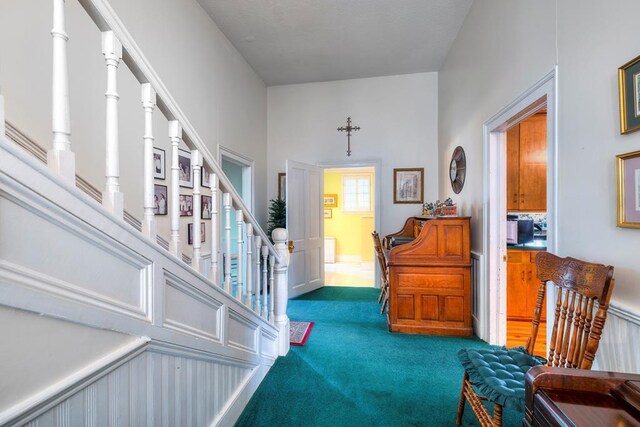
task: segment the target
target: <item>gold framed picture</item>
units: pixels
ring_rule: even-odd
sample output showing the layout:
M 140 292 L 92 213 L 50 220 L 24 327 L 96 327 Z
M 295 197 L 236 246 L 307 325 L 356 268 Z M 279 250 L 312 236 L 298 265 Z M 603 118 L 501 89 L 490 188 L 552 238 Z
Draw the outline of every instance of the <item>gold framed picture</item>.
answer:
M 394 184 L 394 204 L 422 204 L 424 196 L 424 168 L 394 168 L 393 172 Z
M 640 151 L 617 155 L 617 226 L 628 228 L 640 228 Z
M 326 208 L 328 209 L 324 209 L 324 218 L 327 219 L 331 219 L 332 217 L 332 209 L 330 208 Z
M 325 208 L 334 208 L 338 206 L 338 195 L 336 194 L 324 194 L 324 203 L 323 203 Z
M 620 114 L 620 125 L 622 134 L 630 133 L 640 129 L 640 55 L 619 68 L 619 92 Z

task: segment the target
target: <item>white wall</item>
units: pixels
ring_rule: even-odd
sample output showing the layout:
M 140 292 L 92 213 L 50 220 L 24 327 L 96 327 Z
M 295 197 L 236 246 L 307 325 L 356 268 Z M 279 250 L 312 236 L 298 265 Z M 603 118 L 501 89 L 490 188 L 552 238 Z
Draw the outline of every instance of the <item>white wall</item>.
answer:
M 557 2 L 557 37 L 556 32 L 556 2 L 549 0 L 538 2 L 493 0 L 475 3 L 440 73 L 440 110 L 439 133 L 441 168 L 448 164 L 452 149 L 461 144 L 467 152 L 467 183 L 459 197 L 474 217 L 473 249 L 482 252 L 482 124 L 552 69 L 558 57 L 559 90 L 558 137 L 558 255 L 577 257 L 613 265 L 617 284 L 612 300 L 640 312 L 640 292 L 636 289 L 640 278 L 637 255 L 640 251 L 640 231 L 616 227 L 616 188 L 615 155 L 640 149 L 640 133 L 622 136 L 619 131 L 617 68 L 638 54 L 633 16 L 640 11 L 640 4 L 632 0 L 621 0 L 605 5 L 595 0 Z M 441 193 L 446 193 L 450 185 L 444 178 L 446 171 L 442 169 Z M 469 72 L 474 78 L 464 78 Z
M 381 235 L 398 231 L 408 216 L 421 214 L 421 204 L 393 204 L 393 168 L 421 167 L 425 169 L 424 200 L 434 200 L 438 197 L 437 128 L 437 88 L 438 80 L 437 73 L 421 73 L 407 75 L 268 87 L 268 170 L 269 199 L 277 197 L 277 174 L 284 171 L 287 159 L 313 164 L 329 162 L 358 161 L 376 159 L 381 161 L 380 181 L 381 191 Z M 352 135 L 352 156 L 346 157 L 347 139 L 345 133 L 336 131 L 337 127 L 346 125 L 347 116 L 352 117 L 353 124 L 362 127 Z
M 112 0 L 111 4 L 171 93 L 214 155 L 220 143 L 256 161 L 256 218 L 262 223 L 266 222 L 266 86 L 195 1 Z M 0 8 L 0 85 L 5 96 L 7 119 L 47 149 L 51 144 L 51 50 L 52 2 L 36 0 L 6 0 Z M 104 185 L 104 98 L 106 74 L 99 31 L 76 0 L 67 0 L 66 4 L 69 59 L 72 148 L 76 153 L 77 172 L 100 190 Z M 122 63 L 119 69 L 121 169 L 121 183 L 125 198 L 125 209 L 140 218 L 142 214 L 142 144 L 143 122 L 139 83 Z M 161 113 L 156 112 L 154 131 L 156 139 L 155 145 L 168 151 L 167 123 Z M 160 218 L 159 228 L 161 235 L 168 236 L 168 222 Z M 183 223 L 185 243 L 187 219 Z M 168 185 L 167 179 L 159 184 Z
M 580 1 L 558 1 L 559 109 L 558 145 L 559 167 L 559 249 L 562 254 L 595 260 L 615 266 L 616 284 L 612 299 L 619 305 L 628 307 L 640 314 L 640 265 L 637 258 L 640 253 L 640 229 L 616 228 L 616 155 L 640 149 L 640 132 L 627 135 L 620 135 L 619 120 L 617 68 L 640 54 L 637 41 L 637 17 L 640 13 L 640 3 L 634 0 L 616 0 L 603 3 L 596 0 Z

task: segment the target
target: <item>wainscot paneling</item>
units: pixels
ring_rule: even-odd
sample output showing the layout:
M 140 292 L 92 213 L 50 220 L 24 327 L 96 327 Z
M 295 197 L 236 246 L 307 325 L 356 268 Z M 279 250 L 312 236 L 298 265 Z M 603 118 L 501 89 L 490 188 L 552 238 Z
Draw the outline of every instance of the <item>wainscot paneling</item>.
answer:
M 597 354 L 594 363 L 594 369 L 630 373 L 635 373 L 640 374 L 640 334 L 640 315 L 622 306 L 612 303 L 609 308 L 604 330 Z
M 222 307 L 222 302 L 198 290 L 179 278 L 165 271 L 165 293 L 164 326 L 172 329 L 217 343 L 221 343 Z
M 115 331 L 136 338 L 135 349 L 123 348 L 113 357 L 107 355 L 93 364 L 73 366 L 74 373 L 54 384 L 36 384 L 38 392 L 10 407 L 0 409 L 0 425 L 87 425 L 173 426 L 178 425 L 232 425 L 277 358 L 278 329 L 177 258 L 122 220 L 108 213 L 94 200 L 49 172 L 48 168 L 0 136 L 0 304 L 90 327 Z M 16 376 L 30 369 L 26 363 L 13 369 Z
M 227 344 L 231 347 L 254 354 L 258 354 L 258 325 L 236 311 L 230 308 L 228 312 L 227 337 Z
M 24 425 L 39 426 L 54 425 L 62 427 L 79 425 L 88 426 L 112 425 L 149 426 L 199 426 L 225 424 L 229 422 L 226 416 L 244 389 L 260 370 L 256 367 L 205 355 L 199 352 L 192 353 L 185 349 L 175 352 L 170 348 L 158 343 L 150 343 L 144 350 L 131 359 L 125 358 L 108 369 L 93 377 L 91 381 L 70 394 L 57 396 L 44 403 L 39 408 L 11 421 L 9 425 Z

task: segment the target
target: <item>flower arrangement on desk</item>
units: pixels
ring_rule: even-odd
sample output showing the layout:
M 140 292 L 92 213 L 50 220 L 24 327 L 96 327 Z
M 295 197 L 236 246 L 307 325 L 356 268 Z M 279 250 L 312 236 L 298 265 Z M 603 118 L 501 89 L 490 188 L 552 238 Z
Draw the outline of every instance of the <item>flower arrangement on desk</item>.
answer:
M 457 206 L 450 197 L 442 201 L 438 200 L 435 202 L 430 202 L 424 203 L 423 208 L 423 214 L 431 216 L 457 216 L 458 214 Z

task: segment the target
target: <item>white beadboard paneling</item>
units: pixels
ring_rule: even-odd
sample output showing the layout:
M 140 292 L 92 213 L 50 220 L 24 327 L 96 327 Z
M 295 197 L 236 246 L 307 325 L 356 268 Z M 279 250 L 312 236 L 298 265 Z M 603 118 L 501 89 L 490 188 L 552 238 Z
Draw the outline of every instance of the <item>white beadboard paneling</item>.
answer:
M 257 354 L 258 336 L 258 325 L 236 311 L 232 309 L 228 309 L 227 332 L 227 343 L 229 347 L 252 353 Z
M 0 137 L 0 209 L 11 221 L 0 221 L 0 304 L 92 327 L 116 331 L 151 343 L 145 347 L 131 351 L 117 363 L 104 358 L 97 366 L 81 366 L 71 375 L 12 408 L 0 408 L 0 424 L 77 425 L 175 425 L 223 423 L 232 425 L 273 362 L 273 338 L 278 336 L 278 330 L 217 287 L 212 287 L 206 279 L 123 221 L 107 213 L 92 199 L 49 173 L 48 169 Z M 11 226 L 25 229 L 31 248 L 21 241 L 13 254 L 4 240 L 16 241 L 25 235 L 17 236 Z M 21 366 L 15 371 L 17 375 L 29 366 Z
M 640 374 L 640 334 L 640 315 L 629 310 L 621 306 L 611 304 L 609 308 L 604 330 L 596 356 L 594 363 L 594 369 L 610 371 Z
M 201 353 L 184 350 L 173 354 L 164 346 L 155 347 L 152 343 L 145 352 L 129 360 L 52 407 L 30 419 L 26 417 L 16 421 L 18 425 L 28 421 L 32 425 L 55 425 L 62 426 L 81 425 L 138 426 L 207 425 L 219 423 L 232 411 L 236 413 L 243 408 L 244 404 L 235 409 L 239 396 L 243 396 L 248 391 L 247 386 L 262 379 L 263 375 L 258 378 L 256 374 L 260 372 L 249 365 L 242 366 L 212 357 L 204 360 Z M 215 394 L 209 391 L 214 384 L 219 385 L 215 389 Z
M 222 307 L 223 303 L 204 293 L 172 274 L 165 272 L 164 296 L 165 300 L 164 319 L 164 326 L 172 329 L 217 343 L 221 343 Z

